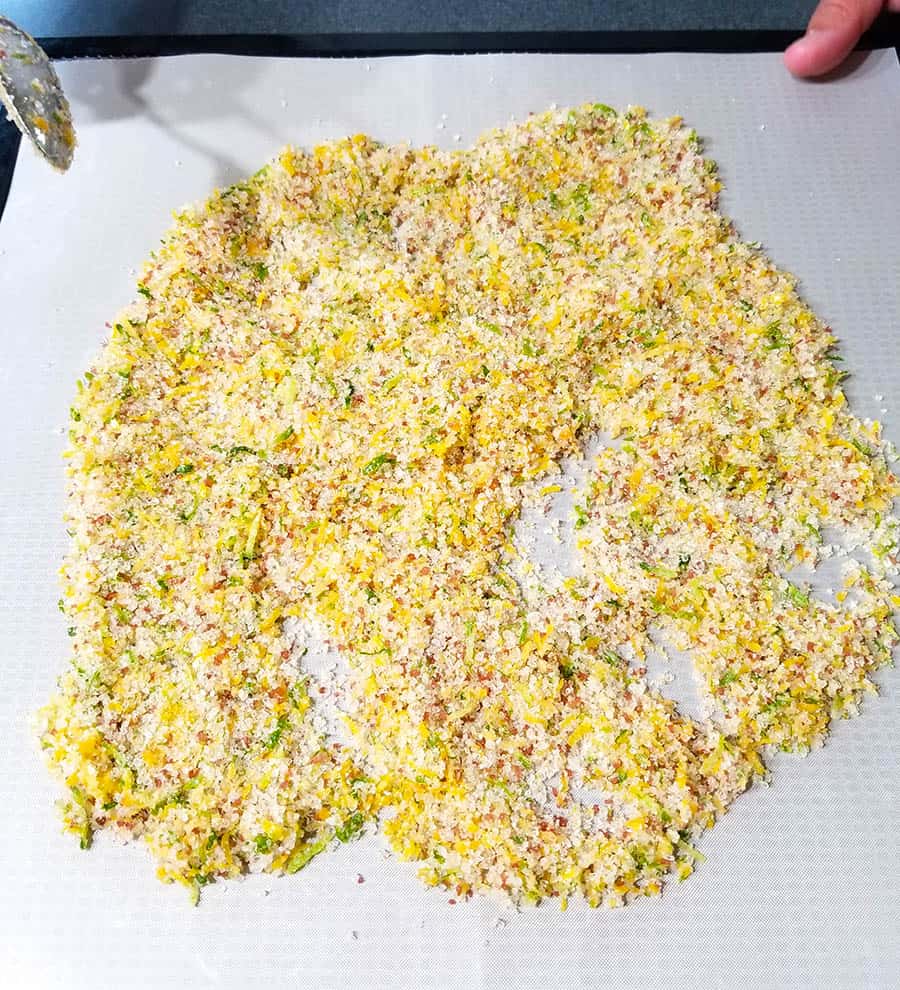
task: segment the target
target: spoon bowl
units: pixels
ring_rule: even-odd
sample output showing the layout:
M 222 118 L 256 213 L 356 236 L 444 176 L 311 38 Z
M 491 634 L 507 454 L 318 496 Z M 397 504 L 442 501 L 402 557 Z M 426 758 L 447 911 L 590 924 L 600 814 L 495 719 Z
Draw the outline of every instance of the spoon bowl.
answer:
M 5 18 L 0 15 L 0 97 L 8 112 L 10 118 L 30 140 L 40 155 L 59 171 L 67 170 L 72 161 L 76 141 L 68 102 L 62 91 L 59 79 L 47 55 L 32 37 Z

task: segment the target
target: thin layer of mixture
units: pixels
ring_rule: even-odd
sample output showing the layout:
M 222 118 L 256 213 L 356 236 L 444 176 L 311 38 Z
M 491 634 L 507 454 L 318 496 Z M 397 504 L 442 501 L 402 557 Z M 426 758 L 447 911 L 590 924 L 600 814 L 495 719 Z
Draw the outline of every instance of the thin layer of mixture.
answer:
M 72 535 L 61 604 L 72 635 L 72 662 L 41 718 L 42 746 L 71 794 L 64 817 L 86 846 L 97 829 L 146 841 L 164 877 L 193 887 L 251 870 L 291 873 L 367 829 L 379 828 L 397 855 L 421 863 L 421 877 L 463 896 L 495 889 L 520 902 L 580 894 L 592 905 L 658 893 L 668 876 L 687 877 L 699 856 L 692 843 L 764 769 L 766 747 L 804 751 L 824 738 L 832 717 L 852 714 L 897 640 L 889 575 L 897 563 L 896 481 L 886 462 L 878 424 L 860 422 L 848 409 L 828 330 L 797 296 L 793 282 L 717 213 L 718 177 L 683 123 L 597 105 L 539 115 L 485 135 L 468 151 L 383 146 L 362 135 L 304 152 L 288 149 L 252 178 L 183 213 L 141 275 L 138 300 L 118 316 L 72 407 L 68 522 Z M 560 464 L 599 432 L 612 437 L 575 502 L 578 573 L 534 597 L 517 577 L 512 527 L 526 498 L 551 498 Z M 711 717 L 690 719 L 648 682 L 642 661 L 659 638 L 691 655 Z M 301 630 L 317 632 L 348 664 L 339 737 L 325 716 L 331 693 L 304 668 Z M 867 551 L 845 559 L 842 586 L 830 600 L 809 591 L 792 569 L 815 564 L 841 541 Z

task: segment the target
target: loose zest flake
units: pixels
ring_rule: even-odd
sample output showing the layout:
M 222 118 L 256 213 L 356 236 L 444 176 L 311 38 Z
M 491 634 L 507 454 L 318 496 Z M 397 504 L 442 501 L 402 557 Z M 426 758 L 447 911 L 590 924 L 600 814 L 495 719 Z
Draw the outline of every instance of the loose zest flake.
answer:
M 380 145 L 363 135 L 280 156 L 253 177 L 180 214 L 79 391 L 71 411 L 69 534 L 62 605 L 73 641 L 72 663 L 41 716 L 42 747 L 70 793 L 63 818 L 85 847 L 104 830 L 147 842 L 163 879 L 183 882 L 196 900 L 204 884 L 255 869 L 289 874 L 378 824 L 393 849 L 459 898 L 492 889 L 522 904 L 580 894 L 593 906 L 659 893 L 668 876 L 685 879 L 702 859 L 692 843 L 764 769 L 767 747 L 804 750 L 825 738 L 831 717 L 853 714 L 896 641 L 889 578 L 897 563 L 896 480 L 888 469 L 879 430 L 852 417 L 832 362 L 833 337 L 796 294 L 793 282 L 716 212 L 719 182 L 693 131 L 599 103 L 488 132 L 468 152 Z M 599 454 L 573 508 L 581 573 L 532 600 L 512 571 L 510 530 L 532 485 L 553 496 L 562 486 L 545 484 L 596 430 L 622 441 Z M 691 720 L 646 681 L 642 658 L 657 630 L 690 654 L 706 689 L 711 718 Z M 332 738 L 295 641 L 296 623 L 316 628 L 346 659 L 346 743 Z M 847 586 L 832 606 L 788 580 L 788 568 L 821 560 L 823 526 L 877 552 L 873 568 L 848 563 Z

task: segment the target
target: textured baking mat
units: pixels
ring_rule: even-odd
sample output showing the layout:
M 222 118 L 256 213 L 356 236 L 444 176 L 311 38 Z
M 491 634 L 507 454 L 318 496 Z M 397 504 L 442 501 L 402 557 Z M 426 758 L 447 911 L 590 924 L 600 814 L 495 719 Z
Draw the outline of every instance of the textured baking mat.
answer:
M 134 271 L 169 224 L 170 210 L 251 173 L 288 141 L 302 145 L 363 130 L 383 139 L 462 147 L 483 129 L 556 103 L 644 104 L 653 115 L 683 114 L 719 162 L 725 186 L 722 203 L 746 239 L 760 239 L 776 262 L 799 276 L 804 294 L 839 336 L 851 379 L 847 388 L 857 412 L 884 421 L 888 438 L 900 440 L 900 219 L 897 202 L 900 151 L 900 69 L 893 51 L 874 52 L 828 83 L 798 83 L 785 74 L 778 55 L 441 56 L 371 60 L 287 60 L 210 56 L 62 64 L 60 73 L 73 105 L 80 143 L 71 173 L 57 177 L 23 148 L 0 232 L 0 297 L 3 303 L 0 361 L 0 619 L 5 650 L 0 724 L 0 983 L 11 988 L 202 987 L 546 987 L 893 987 L 900 967 L 900 880 L 894 850 L 900 744 L 900 680 L 892 668 L 881 673 L 882 695 L 865 702 L 862 717 L 836 725 L 831 743 L 807 759 L 776 758 L 773 787 L 751 789 L 701 843 L 708 860 L 685 885 L 673 884 L 664 897 L 613 912 L 551 904 L 519 914 L 484 898 L 451 906 L 446 892 L 422 888 L 412 866 L 386 857 L 377 837 L 343 847 L 292 878 L 254 877 L 205 889 L 200 907 L 191 908 L 183 888 L 160 885 L 145 851 L 100 839 L 88 854 L 62 833 L 52 804 L 57 796 L 27 724 L 30 713 L 45 700 L 68 655 L 56 575 L 65 544 L 62 516 L 64 431 L 74 383 L 104 339 L 106 322 L 133 293 Z

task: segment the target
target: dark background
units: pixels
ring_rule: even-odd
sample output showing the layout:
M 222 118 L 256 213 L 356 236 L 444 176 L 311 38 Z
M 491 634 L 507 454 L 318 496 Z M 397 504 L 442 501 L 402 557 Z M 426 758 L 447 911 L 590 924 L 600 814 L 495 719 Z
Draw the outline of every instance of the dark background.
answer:
M 802 30 L 816 0 L 771 0 L 767 3 L 732 0 L 591 0 L 375 0 L 330 0 L 324 3 L 307 0 L 0 0 L 1 12 L 38 37 L 191 34 L 308 34 L 549 31 Z

